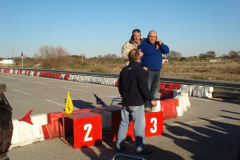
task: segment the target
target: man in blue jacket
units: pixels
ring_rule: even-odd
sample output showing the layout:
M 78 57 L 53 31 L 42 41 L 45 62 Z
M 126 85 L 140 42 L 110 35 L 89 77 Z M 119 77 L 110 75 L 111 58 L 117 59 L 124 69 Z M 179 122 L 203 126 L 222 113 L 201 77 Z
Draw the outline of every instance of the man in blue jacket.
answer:
M 138 49 L 134 49 L 129 52 L 128 58 L 129 56 L 130 63 L 128 66 L 124 67 L 120 73 L 118 89 L 120 94 L 122 98 L 121 121 L 119 128 L 116 145 L 118 151 L 126 149 L 124 143 L 128 129 L 129 123 L 132 120 L 134 124 L 134 132 L 136 144 L 136 152 L 143 154 L 149 154 L 153 153 L 145 147 L 145 123 L 144 108 L 144 104 L 148 99 L 154 107 L 157 103 L 153 98 L 148 88 L 148 84 L 147 73 L 140 65 L 140 54 Z
M 162 67 L 162 54 L 166 54 L 169 53 L 169 49 L 167 45 L 163 44 L 159 38 L 158 39 L 156 31 L 153 31 L 153 30 L 149 32 L 147 40 L 142 43 L 138 48 L 142 50 L 140 51 L 143 52 L 143 55 L 141 59 L 141 64 L 142 64 L 148 68 L 147 72 L 149 73 L 148 80 L 148 87 L 151 92 L 151 93 L 155 100 L 156 98 L 156 96 L 159 89 L 160 77 L 160 71 Z M 151 110 L 150 101 L 147 101 L 145 105 L 145 112 L 151 112 Z

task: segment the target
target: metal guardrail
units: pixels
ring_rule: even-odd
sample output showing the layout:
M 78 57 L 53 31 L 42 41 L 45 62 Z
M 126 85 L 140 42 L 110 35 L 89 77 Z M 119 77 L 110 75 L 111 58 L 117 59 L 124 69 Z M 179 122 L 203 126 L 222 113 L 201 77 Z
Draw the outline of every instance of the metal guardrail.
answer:
M 192 85 L 205 86 L 209 86 L 217 88 L 228 89 L 239 90 L 239 92 L 232 91 L 218 90 L 214 90 L 213 95 L 216 96 L 227 97 L 240 99 L 240 83 L 233 82 L 215 81 L 206 80 L 190 79 L 179 78 L 165 77 L 161 77 L 160 81 L 166 83 L 172 83 L 181 84 Z M 90 76 L 106 77 L 113 78 L 118 78 L 119 76 L 119 74 L 104 73 L 92 72 L 71 71 L 61 70 L 40 69 L 29 69 L 25 68 L 27 69 L 19 69 L 22 70 L 36 71 L 47 72 L 57 73 L 70 74 L 76 74 Z M 5 69 L 9 69 L 11 68 L 7 68 Z

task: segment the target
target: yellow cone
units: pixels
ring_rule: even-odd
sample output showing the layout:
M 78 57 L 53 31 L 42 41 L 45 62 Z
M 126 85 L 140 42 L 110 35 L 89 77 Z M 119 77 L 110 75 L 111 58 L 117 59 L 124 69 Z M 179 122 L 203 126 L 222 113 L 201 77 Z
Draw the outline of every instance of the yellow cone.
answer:
M 66 114 L 71 113 L 73 112 L 73 104 L 69 94 L 69 90 L 68 92 L 66 104 L 65 111 L 64 113 L 68 113 Z

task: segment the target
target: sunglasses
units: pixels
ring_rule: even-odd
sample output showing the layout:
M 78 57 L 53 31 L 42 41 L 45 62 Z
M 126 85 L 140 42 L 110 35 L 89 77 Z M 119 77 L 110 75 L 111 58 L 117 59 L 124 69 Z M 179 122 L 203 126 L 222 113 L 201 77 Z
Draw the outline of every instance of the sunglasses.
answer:
M 132 33 L 138 33 L 142 32 L 138 29 L 135 29 L 135 31 L 134 29 Z

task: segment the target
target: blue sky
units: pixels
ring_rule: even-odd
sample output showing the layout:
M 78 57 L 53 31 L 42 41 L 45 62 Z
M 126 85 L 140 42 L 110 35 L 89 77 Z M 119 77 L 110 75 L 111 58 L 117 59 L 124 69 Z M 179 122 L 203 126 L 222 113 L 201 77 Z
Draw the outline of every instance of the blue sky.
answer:
M 130 38 L 132 30 L 138 27 L 142 32 L 142 37 L 147 37 L 149 30 L 156 30 L 159 38 L 172 50 L 182 53 L 184 57 L 193 56 L 197 56 L 202 53 L 212 50 L 218 55 L 218 48 L 220 51 L 220 55 L 226 54 L 232 50 L 240 51 L 240 0 L 153 0 L 149 1 L 145 0 L 140 0 L 136 1 L 126 0 L 117 1 L 111 0 L 96 1 L 90 0 L 86 1 L 78 0 L 51 0 L 0 0 L 0 57 L 10 57 L 14 46 L 14 56 L 20 56 L 22 51 L 27 57 L 32 57 L 34 52 L 38 52 L 39 47 L 45 45 L 62 46 L 73 55 L 79 55 L 83 53 L 88 57 L 92 57 L 100 55 L 113 54 L 121 56 L 121 48 L 126 41 Z

